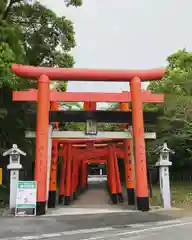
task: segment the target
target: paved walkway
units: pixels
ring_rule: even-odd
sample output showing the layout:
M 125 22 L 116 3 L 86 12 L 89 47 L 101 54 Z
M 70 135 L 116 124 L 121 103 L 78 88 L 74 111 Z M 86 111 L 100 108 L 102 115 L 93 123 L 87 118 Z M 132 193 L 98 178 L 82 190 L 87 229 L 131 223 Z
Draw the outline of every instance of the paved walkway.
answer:
M 74 240 L 81 239 L 87 240 L 108 239 L 146 239 L 151 240 L 153 235 L 155 239 L 168 239 L 172 239 L 170 236 L 177 240 L 184 239 L 191 239 L 189 232 L 191 225 L 191 219 L 180 220 L 182 211 L 166 211 L 154 210 L 150 212 L 140 212 L 126 208 L 124 205 L 108 205 L 108 196 L 103 189 L 103 184 L 93 186 L 88 190 L 86 194 L 81 196 L 77 203 L 68 207 L 64 207 L 58 208 L 49 213 L 51 215 L 35 217 L 0 217 L 0 240 L 27 240 L 38 239 L 63 240 L 70 239 Z M 182 230 L 185 233 L 181 239 Z M 180 234 L 178 228 L 182 229 Z M 170 230 L 174 232 L 173 235 L 170 231 Z M 157 231 L 159 234 L 156 238 Z M 173 215 L 174 212 L 178 214 Z M 87 203 L 89 207 L 86 206 Z
M 89 207 L 87 208 L 97 207 L 101 208 L 102 207 L 109 206 L 110 202 L 110 199 L 105 187 L 105 182 L 92 182 L 90 183 L 89 184 L 89 188 L 85 193 L 81 195 L 77 201 L 75 201 L 74 206 L 75 207 L 85 207 L 83 208 Z
M 103 181 L 99 181 L 99 182 L 93 179 L 91 179 L 95 181 L 90 181 L 88 190 L 80 196 L 78 200 L 74 201 L 70 206 L 59 206 L 55 209 L 49 209 L 48 212 L 47 216 L 53 216 L 72 215 L 93 214 L 99 214 L 121 212 L 130 212 L 130 209 L 127 204 L 127 209 L 124 209 L 124 205 L 115 205 L 111 204 L 110 198 L 108 192 L 106 191 L 105 182 Z

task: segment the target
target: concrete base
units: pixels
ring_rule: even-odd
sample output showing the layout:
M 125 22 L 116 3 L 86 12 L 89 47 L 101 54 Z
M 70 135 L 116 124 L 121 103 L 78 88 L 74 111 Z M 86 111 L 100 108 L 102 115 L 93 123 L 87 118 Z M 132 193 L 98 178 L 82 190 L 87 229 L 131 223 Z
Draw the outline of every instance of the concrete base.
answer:
M 65 196 L 64 199 L 64 205 L 70 205 L 71 200 L 70 197 L 71 196 Z
M 62 207 L 55 209 L 49 209 L 46 215 L 44 215 L 48 217 L 51 216 L 62 216 L 85 215 L 98 214 L 117 213 L 140 213 L 142 212 L 134 209 L 126 209 L 118 207 L 118 205 L 113 206 L 107 205 L 109 206 L 94 206 L 91 208 L 75 207 Z M 166 211 L 166 210 L 160 207 L 152 207 L 149 213 L 162 212 Z M 178 210 L 182 210 L 178 208 L 173 208 L 171 210 L 173 211 Z
M 135 205 L 135 189 L 133 188 L 129 188 L 131 189 L 127 189 L 127 195 L 128 201 L 128 205 Z
M 46 202 L 37 202 L 36 205 L 36 213 L 37 217 L 39 215 L 45 215 L 46 213 Z
M 122 193 L 118 194 L 117 193 L 118 202 L 120 203 L 124 203 L 124 198 Z
M 117 194 L 111 194 L 111 200 L 113 204 L 117 204 L 118 200 L 117 198 Z
M 70 207 L 67 207 L 63 208 L 59 208 L 55 210 L 51 211 L 49 210 L 48 214 L 45 215 L 48 216 L 54 216 L 75 215 L 82 215 L 97 214 L 114 213 L 124 213 L 135 212 L 139 212 L 136 210 L 129 210 L 117 208 L 93 208 L 82 208 Z
M 58 200 L 58 204 L 63 204 L 64 202 L 64 195 L 60 195 Z
M 138 197 L 136 198 L 137 202 L 137 206 L 138 210 L 145 212 L 145 211 L 149 211 L 149 197 Z
M 48 208 L 55 208 L 56 206 L 56 191 L 49 191 L 48 204 Z
M 75 192 L 73 194 L 73 200 L 77 200 L 78 198 L 78 194 L 79 193 Z

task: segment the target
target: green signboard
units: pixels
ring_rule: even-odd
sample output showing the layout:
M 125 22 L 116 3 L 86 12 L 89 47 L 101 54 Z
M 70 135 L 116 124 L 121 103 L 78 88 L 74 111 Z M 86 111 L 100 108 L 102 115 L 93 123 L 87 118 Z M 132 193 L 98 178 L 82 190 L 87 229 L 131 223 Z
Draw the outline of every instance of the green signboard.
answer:
M 16 208 L 19 209 L 35 209 L 36 207 L 36 199 L 37 187 L 37 183 L 34 181 L 18 181 L 17 186 L 17 191 L 16 204 Z

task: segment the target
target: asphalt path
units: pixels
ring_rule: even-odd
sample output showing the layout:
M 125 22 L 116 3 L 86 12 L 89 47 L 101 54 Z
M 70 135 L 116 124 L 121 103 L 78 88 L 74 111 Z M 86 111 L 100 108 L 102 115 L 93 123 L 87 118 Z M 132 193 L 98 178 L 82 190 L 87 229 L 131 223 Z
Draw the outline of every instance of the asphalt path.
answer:
M 157 224 L 163 221 L 175 221 L 175 218 L 155 212 L 131 212 L 127 213 L 118 213 L 96 214 L 81 215 L 65 216 L 43 217 L 0 217 L 0 239 L 29 239 L 50 239 L 50 236 L 56 236 L 58 240 L 63 239 L 71 239 L 70 236 L 72 236 L 72 239 L 82 239 L 77 235 L 81 233 L 85 235 L 91 236 L 99 231 L 100 232 L 106 232 L 110 231 L 119 232 L 126 231 L 133 228 L 133 226 L 140 227 L 146 226 L 146 224 L 152 225 Z
M 181 219 L 171 220 L 166 221 L 150 222 L 123 225 L 113 225 L 104 227 L 96 228 L 78 228 L 71 230 L 53 232 L 49 231 L 45 231 L 38 234 L 32 233 L 30 235 L 25 233 L 25 227 L 29 222 L 27 218 L 25 225 L 20 225 L 20 234 L 24 234 L 26 235 L 15 236 L 15 224 L 12 228 L 12 233 L 4 233 L 4 238 L 1 233 L 1 237 L 0 240 L 35 240 L 33 239 L 58 240 L 102 240 L 110 239 L 108 240 L 125 239 L 130 239 L 134 240 L 139 239 L 158 240 L 162 239 L 167 240 L 184 240 L 191 239 L 192 227 L 192 218 L 185 218 Z M 30 227 L 35 229 L 33 231 L 37 231 L 34 224 Z
M 130 239 L 133 240 L 137 240 L 141 239 L 145 240 L 163 240 L 161 239 L 168 240 L 191 240 L 191 235 L 192 219 L 190 220 L 183 220 L 168 222 L 149 223 L 141 225 L 133 225 L 118 229 L 113 228 L 103 229 L 93 229 L 92 232 L 74 232 L 69 236 L 70 233 L 62 233 L 65 235 L 49 238 L 52 240 L 62 240 L 66 239 L 73 240 L 122 240 Z

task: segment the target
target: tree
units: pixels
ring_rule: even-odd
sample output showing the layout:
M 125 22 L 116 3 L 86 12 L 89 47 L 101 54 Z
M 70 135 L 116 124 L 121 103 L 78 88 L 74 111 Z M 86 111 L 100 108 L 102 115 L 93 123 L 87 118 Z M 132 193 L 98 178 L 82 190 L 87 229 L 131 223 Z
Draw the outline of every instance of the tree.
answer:
M 15 62 L 20 63 L 25 63 L 33 65 L 58 66 L 61 67 L 72 67 L 74 63 L 73 57 L 68 52 L 75 46 L 74 31 L 72 22 L 63 17 L 57 17 L 55 13 L 43 6 L 38 2 L 31 4 L 24 3 L 23 0 L 2 0 L 0 6 L 0 86 L 2 92 L 3 85 L 7 85 L 14 89 L 21 88 L 28 88 L 30 83 L 35 87 L 35 82 L 28 81 L 22 80 L 14 75 L 11 71 L 11 64 Z M 66 5 L 80 6 L 83 1 L 77 0 L 65 0 Z M 58 84 L 58 87 L 64 91 L 66 90 L 67 81 L 65 81 Z
M 23 4 L 23 1 L 19 0 L 14 0 L 16 1 L 11 1 L 5 12 L 4 17 L 8 22 L 21 27 L 22 36 L 26 57 L 29 64 L 33 65 L 37 65 L 67 67 L 72 67 L 74 63 L 73 57 L 67 53 L 75 46 L 74 31 L 72 22 L 64 17 L 57 17 L 55 13 L 45 7 L 38 2 L 31 4 Z M 11 4 L 11 9 L 9 7 Z
M 175 53 L 168 57 L 167 73 L 162 81 L 151 82 L 148 88 L 154 92 L 160 92 L 165 93 L 165 100 L 164 104 L 156 106 L 155 111 L 159 111 L 160 115 L 158 123 L 156 126 L 156 130 L 158 139 L 155 143 L 156 144 L 165 140 L 167 140 L 170 147 L 174 149 L 176 153 L 174 157 L 174 166 L 192 166 L 192 156 L 191 152 L 192 140 L 192 54 L 183 49 Z
M 25 139 L 24 132 L 30 124 L 24 117 L 27 111 L 35 107 L 35 104 L 27 103 L 12 102 L 12 98 L 11 94 L 13 89 L 26 89 L 30 87 L 36 87 L 36 83 L 28 79 L 22 79 L 14 75 L 11 71 L 11 63 L 23 63 L 38 66 L 36 65 L 55 67 L 72 67 L 74 63 L 74 59 L 69 53 L 72 48 L 75 47 L 75 43 L 73 23 L 64 17 L 58 17 L 55 13 L 36 1 L 35 3 L 27 3 L 22 0 L 1 0 L 0 3 L 0 92 L 0 148 L 1 152 L 10 147 L 11 143 L 16 143 L 27 152 L 33 154 L 31 142 Z M 81 6 L 81 0 L 63 0 L 67 6 Z M 61 84 L 63 89 L 65 91 L 67 82 L 63 81 Z M 30 154 L 28 154 L 28 161 L 30 157 Z M 30 159 L 34 159 L 32 155 Z
M 67 7 L 68 6 L 72 6 L 70 5 L 77 7 L 77 6 L 81 6 L 83 1 L 84 0 L 64 0 L 64 1 Z

